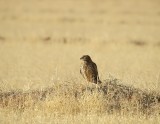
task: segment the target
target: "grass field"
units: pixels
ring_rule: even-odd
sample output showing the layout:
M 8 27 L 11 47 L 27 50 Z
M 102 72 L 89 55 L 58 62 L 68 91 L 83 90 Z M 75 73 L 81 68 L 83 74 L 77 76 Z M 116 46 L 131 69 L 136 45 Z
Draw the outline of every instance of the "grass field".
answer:
M 95 85 L 87 84 L 79 73 L 80 57 L 85 54 L 90 55 L 98 67 L 100 77 L 102 81 L 109 80 L 118 79 L 118 83 L 128 87 L 133 87 L 139 91 L 134 90 L 136 95 L 135 99 L 143 97 L 137 92 L 141 92 L 150 99 L 150 95 L 145 95 L 152 93 L 156 95 L 160 93 L 160 4 L 160 0 L 132 0 L 128 1 L 122 0 L 103 0 L 101 1 L 95 0 L 27 0 L 29 1 L 22 0 L 0 0 L 0 123 L 4 124 L 13 123 L 17 124 L 26 123 L 65 123 L 69 124 L 82 123 L 91 124 L 120 123 L 127 124 L 144 123 L 148 124 L 153 123 L 160 123 L 160 102 L 144 111 L 139 110 L 139 104 L 136 105 L 134 100 L 129 102 L 122 99 L 120 102 L 121 109 L 116 109 L 110 113 L 108 106 L 112 103 L 108 96 L 96 90 Z M 75 97 L 76 92 L 81 93 Z M 83 89 L 88 89 L 83 93 Z M 45 99 L 42 98 L 45 93 Z M 94 91 L 90 92 L 93 87 Z M 147 112 L 151 109 L 151 113 Z M 115 102 L 117 108 L 117 102 Z

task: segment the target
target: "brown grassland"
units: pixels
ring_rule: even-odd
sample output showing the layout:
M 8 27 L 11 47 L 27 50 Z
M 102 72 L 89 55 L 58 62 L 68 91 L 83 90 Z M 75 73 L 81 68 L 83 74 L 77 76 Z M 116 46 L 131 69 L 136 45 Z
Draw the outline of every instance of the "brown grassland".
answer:
M 122 124 L 149 124 L 153 123 L 156 124 L 160 123 L 160 0 L 132 0 L 128 1 L 122 0 L 33 0 L 0 0 L 0 124 L 6 124 L 10 123 L 14 124 L 47 123 L 80 124 L 111 124 L 115 123 Z M 92 84 L 88 84 L 79 73 L 80 57 L 85 54 L 89 54 L 97 65 L 100 77 L 103 83 L 99 86 Z

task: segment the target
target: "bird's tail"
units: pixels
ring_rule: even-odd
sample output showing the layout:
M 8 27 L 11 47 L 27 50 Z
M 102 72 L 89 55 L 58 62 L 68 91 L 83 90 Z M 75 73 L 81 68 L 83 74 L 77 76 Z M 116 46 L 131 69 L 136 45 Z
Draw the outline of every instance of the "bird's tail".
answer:
M 97 76 L 97 81 L 96 79 L 97 82 L 95 83 L 100 84 L 103 82 L 99 79 L 99 76 Z
M 102 82 L 103 81 L 99 80 L 98 79 L 97 84 L 101 84 Z

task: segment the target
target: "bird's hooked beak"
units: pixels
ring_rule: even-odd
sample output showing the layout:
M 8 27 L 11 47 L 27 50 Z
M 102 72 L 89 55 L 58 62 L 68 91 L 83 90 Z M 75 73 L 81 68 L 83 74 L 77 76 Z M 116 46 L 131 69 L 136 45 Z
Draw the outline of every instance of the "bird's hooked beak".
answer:
M 82 60 L 83 60 L 83 56 L 79 59 Z

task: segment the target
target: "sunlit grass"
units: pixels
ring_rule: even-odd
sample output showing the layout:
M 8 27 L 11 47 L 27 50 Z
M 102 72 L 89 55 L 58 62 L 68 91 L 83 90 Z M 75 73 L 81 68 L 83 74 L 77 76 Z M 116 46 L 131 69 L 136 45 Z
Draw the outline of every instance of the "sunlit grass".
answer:
M 121 123 L 125 124 L 132 123 L 144 123 L 148 124 L 153 123 L 159 123 L 160 119 L 159 115 L 160 111 L 159 99 L 160 85 L 160 31 L 160 12 L 159 1 L 142 0 L 137 2 L 136 0 L 127 1 L 123 0 L 119 1 L 115 0 L 111 1 L 107 0 L 102 1 L 94 0 L 69 0 L 65 1 L 61 0 L 45 1 L 30 0 L 26 1 L 22 0 L 1 0 L 0 3 L 0 123 L 13 123 L 17 124 L 28 123 L 66 123 L 71 124 L 92 123 L 90 124 Z M 100 78 L 103 82 L 103 86 L 97 86 L 93 84 L 88 84 L 79 73 L 80 57 L 85 54 L 90 55 L 98 67 Z M 107 82 L 111 83 L 109 86 Z

